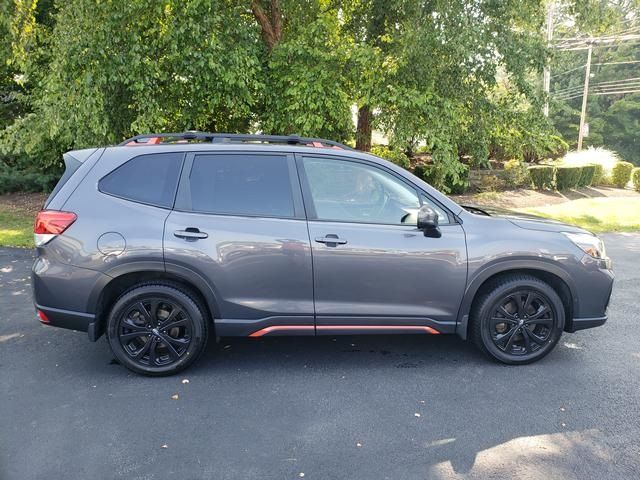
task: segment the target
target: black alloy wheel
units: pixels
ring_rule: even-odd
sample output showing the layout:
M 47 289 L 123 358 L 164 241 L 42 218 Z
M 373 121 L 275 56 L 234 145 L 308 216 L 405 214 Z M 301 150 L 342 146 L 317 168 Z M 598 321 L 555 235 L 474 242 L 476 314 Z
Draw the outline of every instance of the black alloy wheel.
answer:
M 518 291 L 499 300 L 494 305 L 493 313 L 487 324 L 492 340 L 496 347 L 509 355 L 525 355 L 533 353 L 544 347 L 549 340 L 555 322 L 554 313 L 549 301 L 541 294 L 534 290 L 527 289 Z
M 563 330 L 565 321 L 565 310 L 560 296 L 550 285 L 535 277 L 525 275 L 511 274 L 498 279 L 489 284 L 474 304 L 471 314 L 469 334 L 471 338 L 482 351 L 497 360 L 509 364 L 524 364 L 536 361 L 548 354 L 555 346 L 559 340 Z
M 118 337 L 123 348 L 133 361 L 149 367 L 166 366 L 176 362 L 186 353 L 191 342 L 193 327 L 191 319 L 177 303 L 165 299 L 149 297 L 141 300 L 129 307 L 120 320 L 118 331 Z
M 108 320 L 107 337 L 113 353 L 122 364 L 134 372 L 150 375 L 170 375 L 182 370 L 196 360 L 206 345 L 209 322 L 204 313 L 205 309 L 190 293 L 178 285 L 166 283 L 152 283 L 134 287 L 125 293 L 116 301 Z

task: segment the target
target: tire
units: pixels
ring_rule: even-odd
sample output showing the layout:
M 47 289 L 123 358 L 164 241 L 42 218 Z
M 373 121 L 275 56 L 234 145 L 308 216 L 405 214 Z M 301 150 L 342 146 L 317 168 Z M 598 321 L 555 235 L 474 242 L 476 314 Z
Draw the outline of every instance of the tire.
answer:
M 491 283 L 474 303 L 471 314 L 470 337 L 479 349 L 492 358 L 502 363 L 515 365 L 532 363 L 544 357 L 555 347 L 561 336 L 565 322 L 564 306 L 561 299 L 554 289 L 546 283 L 535 277 L 522 274 L 515 274 L 502 277 Z
M 182 371 L 199 358 L 206 346 L 208 337 L 209 323 L 205 309 L 195 296 L 181 286 L 167 282 L 152 282 L 134 286 L 119 297 L 114 304 L 107 321 L 107 339 L 113 353 L 119 362 L 132 371 L 140 374 L 152 376 L 167 376 Z

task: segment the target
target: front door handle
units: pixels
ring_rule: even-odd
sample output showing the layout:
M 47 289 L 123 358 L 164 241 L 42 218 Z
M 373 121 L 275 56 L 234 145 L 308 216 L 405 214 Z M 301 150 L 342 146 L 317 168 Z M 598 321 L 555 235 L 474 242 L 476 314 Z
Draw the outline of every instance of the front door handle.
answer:
M 333 234 L 329 234 L 324 237 L 316 237 L 315 240 L 316 242 L 321 243 L 327 244 L 329 246 L 333 246 L 347 244 L 347 240 L 338 238 L 338 235 Z
M 201 232 L 198 228 L 190 227 L 183 230 L 178 230 L 174 232 L 174 236 L 185 239 L 189 241 L 194 241 L 200 239 L 204 239 L 208 238 L 208 234 L 205 232 Z

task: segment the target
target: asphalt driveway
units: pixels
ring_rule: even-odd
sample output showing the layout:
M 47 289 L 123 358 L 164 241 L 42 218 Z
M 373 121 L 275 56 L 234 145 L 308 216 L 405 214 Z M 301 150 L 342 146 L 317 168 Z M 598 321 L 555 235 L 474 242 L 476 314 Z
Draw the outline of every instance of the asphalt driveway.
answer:
M 133 375 L 115 362 L 105 341 L 89 343 L 85 334 L 42 326 L 35 320 L 28 277 L 33 254 L 31 250 L 0 249 L 0 479 L 302 479 L 437 479 L 444 478 L 611 479 L 640 478 L 640 234 L 604 235 L 617 276 L 607 324 L 599 329 L 564 335 L 557 349 L 538 364 L 514 368 L 493 363 L 454 336 L 399 336 L 233 339 L 211 344 L 201 361 L 179 377 L 147 378 Z

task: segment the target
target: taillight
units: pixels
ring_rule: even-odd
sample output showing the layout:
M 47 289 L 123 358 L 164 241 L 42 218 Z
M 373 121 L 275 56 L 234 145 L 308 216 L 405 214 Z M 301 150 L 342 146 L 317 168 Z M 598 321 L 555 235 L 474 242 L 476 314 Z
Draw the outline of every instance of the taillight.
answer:
M 36 246 L 41 246 L 47 243 L 57 236 L 65 231 L 68 227 L 72 225 L 77 218 L 76 214 L 72 212 L 57 211 L 51 210 L 41 210 L 38 214 L 35 220 L 34 229 L 34 238 Z

